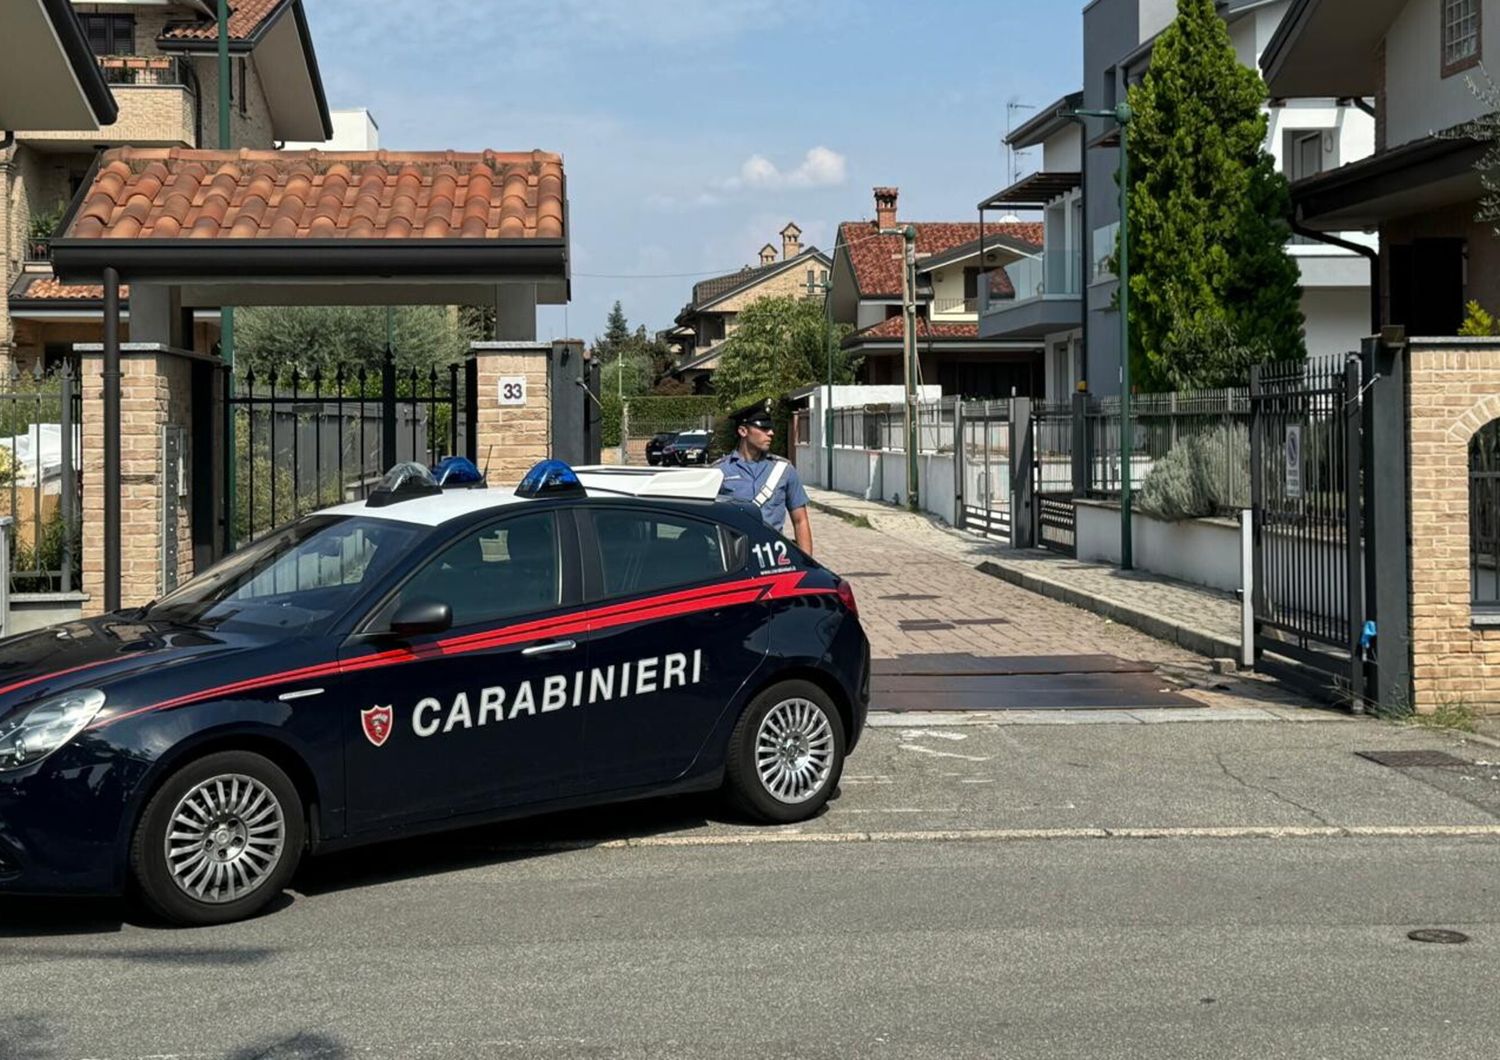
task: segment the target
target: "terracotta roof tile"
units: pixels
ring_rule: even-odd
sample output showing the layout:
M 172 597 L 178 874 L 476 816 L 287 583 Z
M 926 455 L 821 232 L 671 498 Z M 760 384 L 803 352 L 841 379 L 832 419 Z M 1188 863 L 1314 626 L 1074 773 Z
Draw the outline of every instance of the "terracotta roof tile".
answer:
M 932 322 L 920 317 L 917 321 L 917 334 L 919 339 L 971 339 L 978 338 L 978 322 Z M 843 341 L 844 346 L 854 346 L 869 340 L 899 340 L 903 334 L 903 322 L 901 316 L 895 316 L 849 335 Z
M 233 40 L 246 40 L 291 0 L 235 0 L 230 6 L 229 35 Z M 215 19 L 205 17 L 190 21 L 169 23 L 161 35 L 161 40 L 212 41 L 217 39 L 217 23 Z
M 563 237 L 564 189 L 562 157 L 539 151 L 521 153 L 253 151 L 237 152 L 123 148 L 104 152 L 94 181 L 64 237 L 149 238 L 427 238 L 510 239 Z
M 23 274 L 22 280 L 12 290 L 10 298 L 26 300 L 53 300 L 62 302 L 88 300 L 98 301 L 103 299 L 103 285 L 79 284 L 63 284 L 50 274 L 35 274 L 29 281 Z M 128 297 L 129 285 L 123 283 L 120 287 L 120 296 L 122 300 Z
M 859 293 L 865 297 L 901 297 L 901 237 L 896 235 L 877 235 L 874 221 L 841 223 L 838 241 L 845 246 L 855 272 Z M 902 222 L 898 224 L 911 224 L 917 231 L 916 249 L 918 255 L 938 255 L 980 238 L 980 225 L 976 222 L 961 223 L 941 222 Z M 1043 239 L 1042 223 L 1022 222 L 1000 222 L 984 225 L 986 235 L 1003 235 L 1022 240 L 1040 249 Z

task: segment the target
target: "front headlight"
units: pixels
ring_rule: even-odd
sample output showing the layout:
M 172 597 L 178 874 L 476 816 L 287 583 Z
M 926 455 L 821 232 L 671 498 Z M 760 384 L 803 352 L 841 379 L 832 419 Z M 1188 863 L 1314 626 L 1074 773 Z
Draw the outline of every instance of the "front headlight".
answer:
M 45 700 L 0 721 L 0 771 L 12 770 L 38 761 L 67 743 L 92 721 L 104 704 L 106 694 L 96 689 L 83 689 Z

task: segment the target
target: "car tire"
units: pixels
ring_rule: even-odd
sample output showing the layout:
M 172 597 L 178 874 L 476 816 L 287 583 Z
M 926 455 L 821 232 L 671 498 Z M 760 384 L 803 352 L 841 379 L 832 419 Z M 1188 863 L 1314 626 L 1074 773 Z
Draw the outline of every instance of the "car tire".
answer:
M 169 776 L 148 802 L 139 820 L 130 850 L 131 876 L 147 906 L 167 920 L 182 925 L 206 925 L 230 922 L 254 915 L 283 890 L 299 863 L 307 837 L 303 800 L 287 774 L 271 760 L 248 751 L 215 752 L 185 765 Z
M 829 695 L 809 681 L 782 681 L 761 691 L 747 706 L 730 735 L 726 759 L 725 790 L 732 804 L 753 818 L 770 823 L 788 823 L 810 819 L 821 810 L 839 784 L 846 746 L 843 722 Z

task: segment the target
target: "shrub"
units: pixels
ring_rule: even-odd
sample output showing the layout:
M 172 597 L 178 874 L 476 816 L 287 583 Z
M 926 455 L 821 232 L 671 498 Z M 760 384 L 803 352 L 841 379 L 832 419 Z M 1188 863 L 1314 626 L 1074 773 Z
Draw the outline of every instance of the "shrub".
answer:
M 1248 431 L 1242 424 L 1224 426 L 1180 443 L 1159 460 L 1145 477 L 1135 498 L 1135 507 L 1145 514 L 1168 521 L 1174 521 L 1212 516 L 1248 506 L 1249 460 Z

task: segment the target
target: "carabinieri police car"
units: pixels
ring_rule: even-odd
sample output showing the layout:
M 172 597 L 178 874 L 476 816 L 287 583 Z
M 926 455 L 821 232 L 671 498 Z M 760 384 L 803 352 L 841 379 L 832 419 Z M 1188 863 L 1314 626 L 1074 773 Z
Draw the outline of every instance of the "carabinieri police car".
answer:
M 577 469 L 546 460 L 513 489 L 442 489 L 421 467 L 398 471 L 366 501 L 325 509 L 262 537 L 150 606 L 0 640 L 0 891 L 110 893 L 132 888 L 168 920 L 199 925 L 249 916 L 281 891 L 303 855 L 541 811 L 720 786 L 748 814 L 772 823 L 811 817 L 828 801 L 866 720 L 870 655 L 849 585 L 763 525 L 754 507 L 719 497 L 719 470 Z

